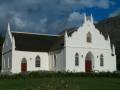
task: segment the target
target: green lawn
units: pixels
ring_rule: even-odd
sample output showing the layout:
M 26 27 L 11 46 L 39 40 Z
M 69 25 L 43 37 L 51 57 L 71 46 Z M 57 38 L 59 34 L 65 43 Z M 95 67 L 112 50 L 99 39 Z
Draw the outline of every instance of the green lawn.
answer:
M 0 90 L 120 90 L 120 78 L 110 78 L 94 77 L 96 78 L 90 77 L 49 77 L 51 78 L 47 77 L 43 77 L 45 78 L 24 79 L 8 80 L 0 80 Z

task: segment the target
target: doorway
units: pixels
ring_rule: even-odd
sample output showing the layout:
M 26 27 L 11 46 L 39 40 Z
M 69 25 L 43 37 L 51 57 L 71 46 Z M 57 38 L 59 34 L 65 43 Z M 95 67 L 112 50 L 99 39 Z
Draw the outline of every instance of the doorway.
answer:
M 85 60 L 85 72 L 91 72 L 92 71 L 94 67 L 94 62 L 93 64 L 94 59 L 93 54 L 90 52 L 89 51 L 86 55 Z
M 23 58 L 21 64 L 21 72 L 27 72 L 27 62 L 26 58 Z

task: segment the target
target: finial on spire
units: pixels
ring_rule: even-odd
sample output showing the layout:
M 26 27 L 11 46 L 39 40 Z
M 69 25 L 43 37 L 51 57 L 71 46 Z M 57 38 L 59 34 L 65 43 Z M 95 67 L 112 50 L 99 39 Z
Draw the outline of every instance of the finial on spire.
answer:
M 91 18 L 90 19 L 93 24 L 93 15 L 91 13 Z

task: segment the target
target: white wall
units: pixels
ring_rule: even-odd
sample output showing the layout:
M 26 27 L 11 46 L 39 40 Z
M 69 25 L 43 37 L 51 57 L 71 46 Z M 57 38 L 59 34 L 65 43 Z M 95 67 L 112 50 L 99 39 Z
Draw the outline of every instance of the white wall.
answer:
M 20 51 L 15 51 L 17 50 L 13 51 L 12 58 L 12 63 L 13 61 L 12 66 L 12 73 L 17 73 L 21 72 L 21 64 L 22 58 L 26 58 L 27 62 L 27 71 L 32 71 L 45 70 L 49 70 L 49 64 L 48 53 L 46 52 L 34 52 Z M 40 67 L 35 67 L 35 60 L 36 56 L 39 56 L 41 60 L 41 64 Z
M 66 33 L 65 36 L 65 43 L 66 59 L 66 71 L 85 72 L 85 59 L 86 55 L 88 52 L 92 52 L 92 53 L 94 57 L 94 65 L 93 70 L 104 71 L 115 71 L 116 69 L 116 55 L 112 56 L 111 55 L 112 52 L 109 37 L 106 41 L 103 35 L 101 34 L 100 33 L 95 27 L 93 23 L 89 20 L 87 21 L 82 25 L 84 26 L 79 27 L 79 29 L 73 33 L 71 34 L 73 35 L 69 36 Z M 92 42 L 90 43 L 86 42 L 86 37 L 88 36 L 86 36 L 89 31 L 92 35 Z M 75 54 L 76 52 L 79 53 L 79 66 L 75 66 Z M 100 67 L 100 54 L 103 54 L 104 56 L 104 66 L 102 67 Z M 83 58 L 82 56 L 83 54 Z
M 50 66 L 50 70 L 53 71 L 65 71 L 65 54 L 64 47 L 63 49 L 55 50 L 49 53 Z M 54 55 L 56 55 L 56 68 L 54 65 Z

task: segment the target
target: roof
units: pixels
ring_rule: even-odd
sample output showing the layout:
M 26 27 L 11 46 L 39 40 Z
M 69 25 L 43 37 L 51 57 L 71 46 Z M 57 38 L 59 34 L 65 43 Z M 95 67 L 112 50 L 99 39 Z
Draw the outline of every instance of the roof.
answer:
M 62 48 L 63 48 L 64 44 L 64 37 L 59 35 L 54 35 L 40 34 L 31 33 L 19 32 L 12 32 L 12 36 L 14 36 L 15 42 L 16 50 L 25 51 L 41 52 L 46 52 L 57 49 Z

